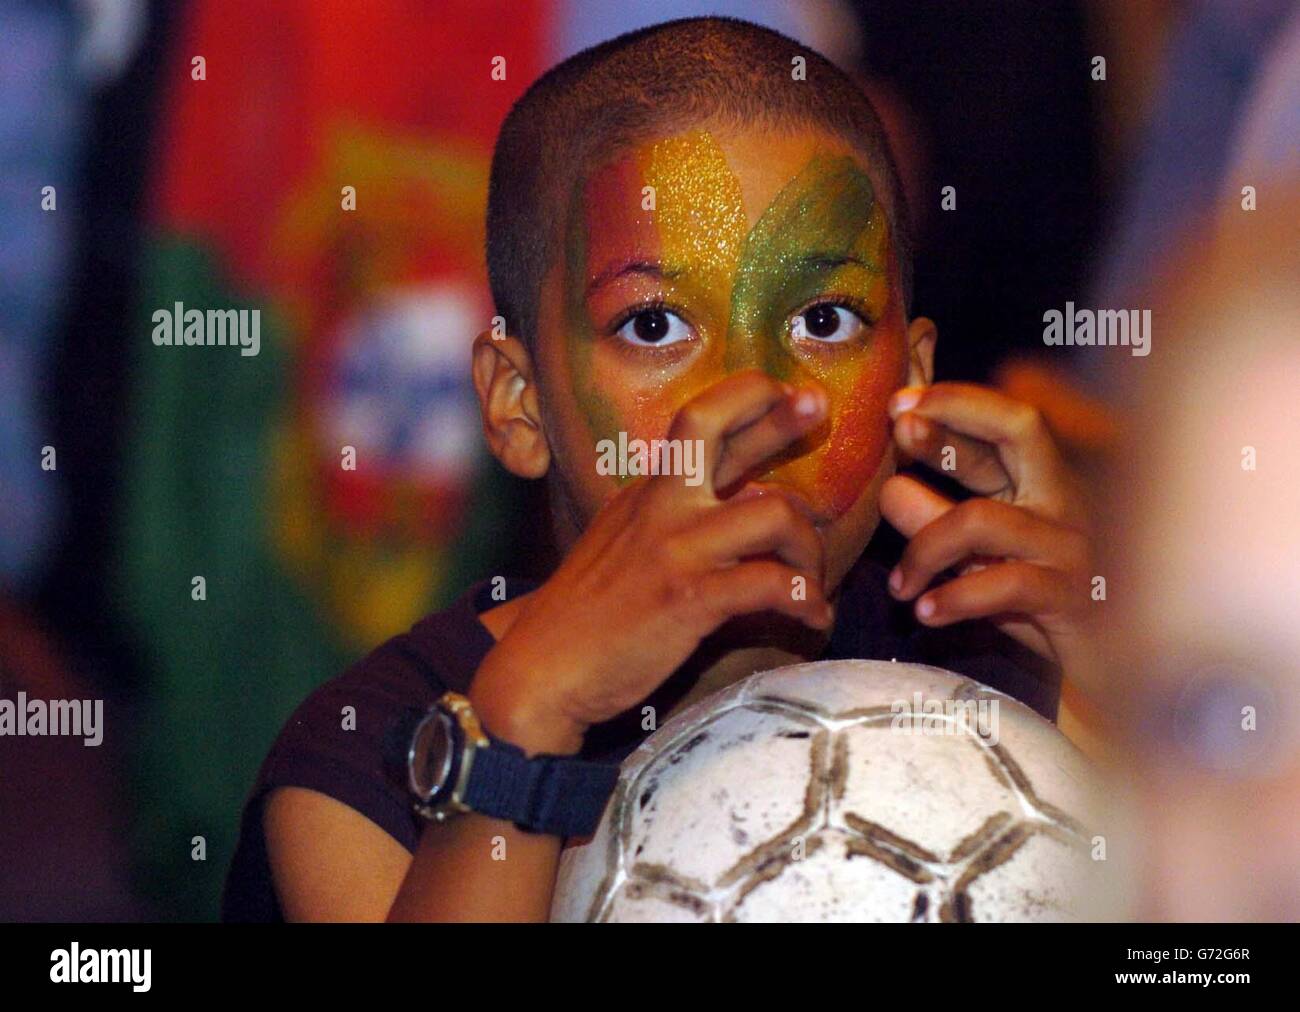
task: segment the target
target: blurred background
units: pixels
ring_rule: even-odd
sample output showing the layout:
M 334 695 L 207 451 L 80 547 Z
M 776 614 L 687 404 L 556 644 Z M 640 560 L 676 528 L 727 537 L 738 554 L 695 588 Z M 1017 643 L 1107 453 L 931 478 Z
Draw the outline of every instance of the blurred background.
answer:
M 0 919 L 214 919 L 243 801 L 269 745 L 297 702 L 351 661 L 491 573 L 543 574 L 549 564 L 540 489 L 512 480 L 486 456 L 467 368 L 469 343 L 492 315 L 482 256 L 487 173 L 495 131 L 512 102 L 549 65 L 609 36 L 672 17 L 711 13 L 740 15 L 798 37 L 855 75 L 877 103 L 892 137 L 919 231 L 915 310 L 938 321 L 938 377 L 992 381 L 1041 406 L 1079 464 L 1096 468 L 1117 435 L 1114 383 L 1092 357 L 1042 345 L 1043 312 L 1066 304 L 1127 306 L 1151 266 L 1181 247 L 1203 213 L 1240 198 L 1241 181 L 1296 168 L 1298 24 L 1294 2 L 936 0 L 695 3 L 616 0 L 0 0 L 0 695 L 105 700 L 105 742 L 95 749 L 68 738 L 0 738 Z M 261 309 L 261 353 L 251 359 L 217 347 L 172 355 L 150 343 L 152 311 L 175 304 Z M 340 443 L 353 443 L 366 468 L 339 469 Z M 194 576 L 206 578 L 206 601 L 191 600 Z M 941 207 L 941 188 L 955 187 L 955 210 Z M 506 58 L 505 80 L 489 76 L 496 56 Z M 1087 703 L 1071 706 L 1086 738 Z

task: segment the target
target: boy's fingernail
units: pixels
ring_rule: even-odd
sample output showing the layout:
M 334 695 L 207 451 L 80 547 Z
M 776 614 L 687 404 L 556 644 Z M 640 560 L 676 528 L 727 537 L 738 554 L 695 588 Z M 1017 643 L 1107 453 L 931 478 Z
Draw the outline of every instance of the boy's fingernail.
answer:
M 928 422 L 920 415 L 913 414 L 909 418 L 909 423 L 902 423 L 901 431 L 914 442 L 920 442 L 925 440 L 930 430 Z
M 894 394 L 889 403 L 889 413 L 892 419 L 906 411 L 913 409 L 919 402 L 922 392 L 919 388 L 912 387 L 901 390 Z
M 922 597 L 918 602 L 916 607 L 917 615 L 923 619 L 930 619 L 935 613 L 936 609 L 934 600 L 929 597 Z
M 903 575 L 900 567 L 896 566 L 891 572 L 889 577 L 888 584 L 891 591 L 896 594 L 900 591 L 903 585 Z
M 803 417 L 810 417 L 818 413 L 820 409 L 820 399 L 815 392 L 806 390 L 799 394 L 793 404 L 793 409 L 796 415 Z

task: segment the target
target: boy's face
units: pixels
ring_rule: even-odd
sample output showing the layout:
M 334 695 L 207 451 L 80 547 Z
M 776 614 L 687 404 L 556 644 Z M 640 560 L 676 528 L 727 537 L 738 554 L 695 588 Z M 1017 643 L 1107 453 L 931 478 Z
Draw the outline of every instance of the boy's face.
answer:
M 816 380 L 828 393 L 829 421 L 749 478 L 785 487 L 810 506 L 827 546 L 828 584 L 835 586 L 860 553 L 878 520 L 876 492 L 893 468 L 886 400 L 910 378 L 907 330 L 887 216 L 861 158 L 848 144 L 822 132 L 719 131 L 700 128 L 647 141 L 585 172 L 566 222 L 564 252 L 541 288 L 536 359 L 548 440 L 568 507 L 584 522 L 627 480 L 598 472 L 597 443 L 665 438 L 675 413 L 690 399 L 736 370 L 757 369 L 795 386 Z

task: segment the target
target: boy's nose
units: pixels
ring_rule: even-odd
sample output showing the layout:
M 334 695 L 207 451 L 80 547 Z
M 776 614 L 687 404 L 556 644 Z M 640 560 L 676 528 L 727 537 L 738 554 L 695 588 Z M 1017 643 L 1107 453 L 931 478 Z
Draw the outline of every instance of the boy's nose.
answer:
M 776 379 L 788 380 L 789 362 L 778 342 L 752 330 L 732 331 L 728 336 L 725 360 L 725 367 L 728 374 L 753 369 L 761 370 Z

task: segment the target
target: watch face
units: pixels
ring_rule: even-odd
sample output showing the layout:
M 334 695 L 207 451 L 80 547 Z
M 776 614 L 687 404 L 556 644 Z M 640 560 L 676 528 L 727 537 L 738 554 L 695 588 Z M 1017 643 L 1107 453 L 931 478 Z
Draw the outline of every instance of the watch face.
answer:
M 423 719 L 417 728 L 412 744 L 410 756 L 410 785 L 415 794 L 424 801 L 429 801 L 445 786 L 450 782 L 454 756 L 452 725 L 453 718 L 440 710 L 434 710 Z

